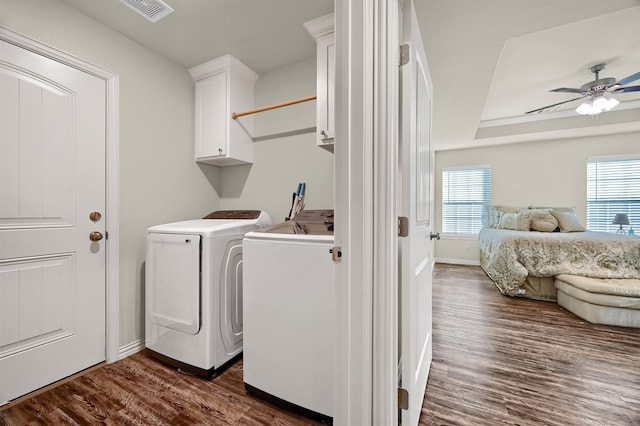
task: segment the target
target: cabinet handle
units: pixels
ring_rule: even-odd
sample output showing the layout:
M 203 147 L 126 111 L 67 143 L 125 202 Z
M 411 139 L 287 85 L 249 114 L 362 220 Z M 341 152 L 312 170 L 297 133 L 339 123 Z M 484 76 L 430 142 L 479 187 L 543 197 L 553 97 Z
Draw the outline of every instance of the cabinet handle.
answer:
M 222 155 L 223 153 L 223 149 L 222 148 L 218 148 L 219 155 Z

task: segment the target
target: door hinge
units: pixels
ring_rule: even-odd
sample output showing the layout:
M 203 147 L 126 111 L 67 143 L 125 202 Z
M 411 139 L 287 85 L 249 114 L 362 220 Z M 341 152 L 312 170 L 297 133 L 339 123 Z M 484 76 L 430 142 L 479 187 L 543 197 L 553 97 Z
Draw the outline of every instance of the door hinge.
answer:
M 398 388 L 398 408 L 402 409 L 403 410 L 407 410 L 409 406 L 409 394 L 407 390 L 403 388 Z
M 329 248 L 329 252 L 332 256 L 332 258 L 333 262 L 337 263 L 341 263 L 342 251 L 341 247 L 334 247 L 330 249 Z
M 399 217 L 398 218 L 398 236 L 401 237 L 407 237 L 409 234 L 409 221 L 407 217 L 403 217 L 401 216 Z
M 400 46 L 400 52 L 399 65 L 401 66 L 405 65 L 409 62 L 410 58 L 410 49 L 408 44 L 404 44 Z

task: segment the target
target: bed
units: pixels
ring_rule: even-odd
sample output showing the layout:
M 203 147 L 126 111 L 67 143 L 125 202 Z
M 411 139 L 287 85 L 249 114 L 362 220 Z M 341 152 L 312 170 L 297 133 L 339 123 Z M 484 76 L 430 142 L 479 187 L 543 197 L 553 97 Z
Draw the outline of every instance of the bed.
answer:
M 488 211 L 488 221 L 479 234 L 480 262 L 483 269 L 494 282 L 502 294 L 551 301 L 556 301 L 556 290 L 553 284 L 553 277 L 560 274 L 566 274 L 597 278 L 640 278 L 640 237 L 588 231 L 576 220 L 574 209 L 544 208 L 510 208 L 506 211 L 502 206 L 498 211 Z M 548 223 L 534 223 L 543 216 Z M 549 216 L 556 218 L 555 223 Z

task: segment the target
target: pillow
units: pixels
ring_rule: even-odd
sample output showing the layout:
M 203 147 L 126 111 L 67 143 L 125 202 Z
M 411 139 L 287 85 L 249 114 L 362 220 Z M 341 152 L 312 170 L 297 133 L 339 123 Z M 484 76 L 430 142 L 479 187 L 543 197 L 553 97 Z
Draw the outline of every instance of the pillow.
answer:
M 541 207 L 529 206 L 529 209 L 543 209 L 552 210 L 560 212 L 561 212 L 571 213 L 576 214 L 575 207 Z
M 531 219 L 530 229 L 534 231 L 545 232 L 554 232 L 558 228 L 559 224 L 557 219 L 551 214 L 549 209 L 524 209 L 519 212 L 526 215 Z
M 561 232 L 582 232 L 586 230 L 574 213 L 554 210 L 549 211 L 557 220 L 559 224 Z
M 484 213 L 482 219 L 482 223 L 484 227 L 491 228 L 496 228 L 499 222 L 500 217 L 500 213 L 494 206 L 486 205 L 484 207 Z
M 498 227 L 500 229 L 504 229 L 522 231 L 529 231 L 531 221 L 530 217 L 525 214 L 515 213 L 502 213 L 500 219 Z
M 483 223 L 486 227 L 491 228 L 498 228 L 499 226 L 500 218 L 503 213 L 517 213 L 521 209 L 517 207 L 504 206 L 500 205 L 485 205 L 485 217 L 483 217 Z

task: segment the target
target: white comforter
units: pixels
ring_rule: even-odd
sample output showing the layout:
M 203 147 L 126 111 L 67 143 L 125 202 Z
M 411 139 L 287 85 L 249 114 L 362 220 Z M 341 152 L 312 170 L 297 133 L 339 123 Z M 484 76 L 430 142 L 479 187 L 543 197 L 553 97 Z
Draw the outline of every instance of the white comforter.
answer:
M 523 284 L 528 276 L 545 277 L 566 274 L 599 278 L 640 278 L 640 238 L 636 237 L 599 232 L 546 233 L 531 231 L 515 231 L 500 229 L 484 228 L 480 231 L 478 243 L 481 253 L 481 265 L 503 294 L 514 296 L 524 294 Z

